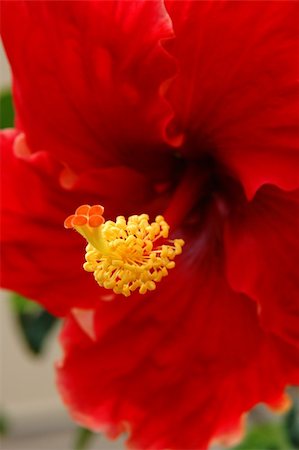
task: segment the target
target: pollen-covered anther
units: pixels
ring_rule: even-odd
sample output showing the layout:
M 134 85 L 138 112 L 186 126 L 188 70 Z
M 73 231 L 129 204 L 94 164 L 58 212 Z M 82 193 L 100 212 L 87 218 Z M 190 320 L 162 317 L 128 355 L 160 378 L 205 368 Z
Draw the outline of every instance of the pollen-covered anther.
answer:
M 138 288 L 140 294 L 156 289 L 156 283 L 169 274 L 168 270 L 175 267 L 174 258 L 181 253 L 184 243 L 183 239 L 168 240 L 169 226 L 162 216 L 157 216 L 154 222 L 149 223 L 149 217 L 145 214 L 130 216 L 127 221 L 124 216 L 118 216 L 115 222 L 111 221 L 104 222 L 102 215 L 104 209 L 98 205 L 94 206 L 84 205 L 76 210 L 75 215 L 69 216 L 65 222 L 66 228 L 74 228 L 84 236 L 88 242 L 86 250 L 84 269 L 89 272 L 93 272 L 95 279 L 99 285 L 107 289 L 112 289 L 114 293 L 128 296 Z

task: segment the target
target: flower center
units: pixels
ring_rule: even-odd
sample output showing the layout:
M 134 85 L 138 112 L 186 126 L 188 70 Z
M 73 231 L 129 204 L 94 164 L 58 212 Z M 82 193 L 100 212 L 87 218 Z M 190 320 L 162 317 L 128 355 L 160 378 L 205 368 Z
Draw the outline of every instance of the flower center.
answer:
M 205 186 L 210 175 L 209 171 L 202 171 L 198 165 L 193 164 L 187 166 L 185 169 L 181 179 L 172 197 L 164 214 L 167 221 L 172 227 L 176 228 L 184 223 L 188 215 L 196 205 L 201 198 L 205 195 Z
M 88 242 L 86 250 L 84 269 L 89 272 L 93 272 L 95 279 L 100 286 L 112 290 L 117 294 L 128 296 L 137 289 L 143 294 L 156 288 L 156 283 L 168 274 L 168 270 L 175 267 L 174 258 L 181 253 L 184 243 L 182 239 L 168 240 L 169 226 L 162 216 L 157 216 L 154 222 L 149 223 L 149 216 L 145 214 L 130 216 L 127 221 L 124 216 L 118 216 L 115 221 L 105 221 L 103 217 L 104 208 L 99 205 L 82 205 L 76 210 L 74 215 L 69 216 L 64 223 L 65 228 L 73 228 L 81 234 Z

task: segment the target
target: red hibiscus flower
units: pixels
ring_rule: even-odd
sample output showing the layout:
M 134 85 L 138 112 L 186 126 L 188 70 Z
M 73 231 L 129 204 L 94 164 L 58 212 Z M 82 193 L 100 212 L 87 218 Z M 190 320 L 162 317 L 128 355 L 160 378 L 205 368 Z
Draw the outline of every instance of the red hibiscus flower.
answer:
M 3 189 L 2 284 L 44 304 L 53 313 L 68 317 L 61 336 L 64 357 L 58 368 L 58 387 L 74 418 L 88 427 L 116 436 L 124 430 L 130 431 L 129 444 L 138 449 L 204 449 L 216 438 L 228 443 L 241 434 L 242 416 L 259 401 L 278 409 L 284 402 L 284 386 L 299 383 L 299 316 L 297 259 L 298 245 L 298 65 L 298 2 L 206 1 L 194 2 L 20 2 L 3 2 L 3 38 L 14 75 L 14 95 L 17 114 L 16 129 L 2 134 Z M 98 286 L 91 274 L 81 270 L 84 257 L 82 236 L 63 230 L 62 223 L 80 204 L 105 204 L 105 218 L 147 213 L 153 218 L 164 213 L 171 227 L 171 238 L 184 238 L 185 246 L 174 269 L 151 291 L 142 296 L 136 290 L 128 299 Z

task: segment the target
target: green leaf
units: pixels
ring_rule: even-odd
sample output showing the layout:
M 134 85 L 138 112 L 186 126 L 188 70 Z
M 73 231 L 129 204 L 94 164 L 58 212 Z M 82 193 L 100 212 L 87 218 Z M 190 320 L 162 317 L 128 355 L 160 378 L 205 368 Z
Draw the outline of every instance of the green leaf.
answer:
M 0 412 L 0 436 L 3 436 L 7 434 L 9 430 L 9 425 L 8 420 L 6 416 L 3 412 Z
M 13 127 L 14 123 L 14 113 L 12 97 L 10 90 L 8 90 L 0 93 L 0 129 Z
M 264 423 L 264 424 L 253 426 L 248 432 L 243 442 L 234 448 L 234 450 L 292 450 L 293 448 L 290 444 L 283 426 L 281 423 Z
M 285 424 L 288 436 L 290 441 L 296 449 L 299 449 L 299 401 L 296 402 L 294 397 L 294 401 L 293 406 L 286 416 L 285 420 Z
M 94 434 L 91 430 L 81 427 L 78 427 L 76 431 L 75 438 L 74 446 L 74 450 L 86 450 L 95 436 L 95 432 Z
M 58 319 L 49 313 L 36 303 L 32 302 L 17 294 L 12 294 L 12 302 L 11 302 L 14 314 L 22 336 L 28 349 L 35 355 L 42 353 L 46 341 L 49 334 L 54 327 Z

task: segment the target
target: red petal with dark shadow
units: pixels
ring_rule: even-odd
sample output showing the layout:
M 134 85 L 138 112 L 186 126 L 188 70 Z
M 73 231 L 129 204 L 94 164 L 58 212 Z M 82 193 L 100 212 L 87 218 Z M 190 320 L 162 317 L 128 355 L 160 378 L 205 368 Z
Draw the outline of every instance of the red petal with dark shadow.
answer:
M 14 154 L 13 148 L 17 134 L 14 130 L 1 133 L 1 161 L 2 165 L 1 190 L 1 247 L 2 251 L 1 280 L 2 287 L 16 291 L 29 298 L 38 301 L 55 314 L 65 315 L 71 307 L 88 308 L 96 305 L 101 295 L 101 290 L 91 275 L 83 270 L 85 244 L 80 235 L 74 232 L 66 231 L 63 226 L 65 218 L 81 204 L 89 203 L 104 204 L 106 217 L 114 219 L 117 214 L 142 213 L 146 204 L 149 212 L 156 213 L 165 201 L 162 196 L 156 204 L 151 203 L 152 197 L 152 186 L 143 176 L 126 167 L 119 167 L 95 170 L 83 174 L 67 188 L 63 187 L 65 168 L 46 152 L 40 152 L 19 157 Z M 16 149 L 21 153 L 20 144 Z
M 245 295 L 232 291 L 224 276 L 223 253 L 212 230 L 215 224 L 211 223 L 197 234 L 187 233 L 184 237 L 188 243 L 183 254 L 178 258 L 176 270 L 161 282 L 156 292 L 142 297 L 132 295 L 129 301 L 119 298 L 112 302 L 99 304 L 93 318 L 93 330 L 86 335 L 78 325 L 78 319 L 68 321 L 62 333 L 61 340 L 65 352 L 63 360 L 58 367 L 58 386 L 65 402 L 74 418 L 88 427 L 105 432 L 112 438 L 124 431 L 130 431 L 129 443 L 133 448 L 160 449 L 170 448 L 177 449 L 205 448 L 216 438 L 233 439 L 240 431 L 240 416 L 258 402 L 263 401 L 275 407 L 281 402 L 285 384 L 299 381 L 298 354 L 272 335 L 264 332 L 260 325 L 256 303 Z M 88 330 L 89 326 L 85 321 L 83 329 Z
M 274 333 L 299 349 L 299 265 L 298 261 L 299 249 L 299 191 L 285 192 L 274 186 L 265 186 L 259 190 L 252 202 L 244 205 L 235 211 L 226 229 L 226 247 L 228 278 L 233 288 L 254 298 L 259 306 L 261 324 L 266 331 Z
M 140 1 L 136 2 L 108 1 L 49 1 L 3 1 L 2 6 L 2 36 L 14 77 L 14 95 L 18 117 L 17 124 L 26 134 L 30 148 L 34 151 L 48 151 L 70 166 L 78 173 L 92 166 L 123 164 L 130 158 L 135 160 L 141 151 L 152 149 L 162 141 L 165 125 L 172 113 L 163 96 L 161 87 L 175 72 L 174 62 L 160 44 L 161 40 L 172 36 L 172 26 L 162 1 Z
M 263 184 L 272 183 L 284 189 L 291 190 L 299 186 L 298 160 L 299 134 L 298 114 L 299 106 L 299 69 L 298 60 L 299 26 L 299 3 L 291 1 L 234 1 L 229 0 L 177 1 L 166 1 L 166 7 L 173 22 L 175 38 L 166 48 L 177 60 L 179 71 L 166 96 L 174 109 L 176 120 L 173 125 L 177 132 L 186 132 L 191 142 L 181 150 L 186 157 L 193 158 L 207 151 L 212 151 L 216 159 L 223 162 L 242 183 L 248 198 L 252 198 L 257 189 Z

